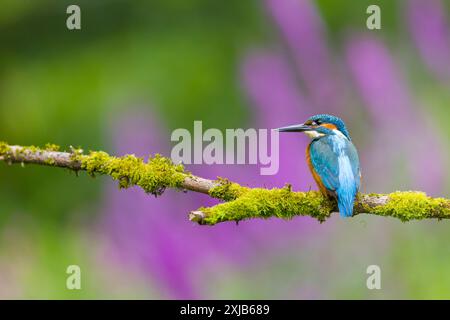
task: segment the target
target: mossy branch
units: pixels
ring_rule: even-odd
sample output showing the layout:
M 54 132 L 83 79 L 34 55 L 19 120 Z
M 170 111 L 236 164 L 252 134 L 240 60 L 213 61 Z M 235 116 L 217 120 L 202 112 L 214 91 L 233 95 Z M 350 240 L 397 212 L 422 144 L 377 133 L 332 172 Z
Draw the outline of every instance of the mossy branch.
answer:
M 159 196 L 168 188 L 198 192 L 210 195 L 225 202 L 209 208 L 201 208 L 196 211 L 189 213 L 189 219 L 198 223 L 212 225 L 220 222 L 231 221 L 237 221 L 253 218 L 266 218 L 275 217 L 289 219 L 295 216 L 311 216 L 323 222 L 336 210 L 335 202 L 324 197 L 318 191 L 300 192 L 292 191 L 290 185 L 280 188 L 267 189 L 246 187 L 222 178 L 214 181 L 195 176 L 185 170 L 182 165 L 173 164 L 171 160 L 157 154 L 146 161 L 133 155 L 126 155 L 122 157 L 111 156 L 104 152 L 90 152 L 84 155 L 83 150 L 71 148 L 70 152 L 61 152 L 57 145 L 48 145 L 44 148 L 15 146 L 0 142 L 0 159 L 8 163 L 35 164 L 65 168 L 76 171 L 86 171 L 90 176 L 101 175 L 108 175 L 119 182 L 119 188 L 127 188 L 133 186 L 139 186 L 147 193 Z M 354 215 L 362 213 L 394 217 L 404 221 L 429 218 L 446 219 L 450 218 L 450 200 L 442 198 L 432 198 L 421 192 L 406 191 L 387 194 L 359 194 L 354 209 Z

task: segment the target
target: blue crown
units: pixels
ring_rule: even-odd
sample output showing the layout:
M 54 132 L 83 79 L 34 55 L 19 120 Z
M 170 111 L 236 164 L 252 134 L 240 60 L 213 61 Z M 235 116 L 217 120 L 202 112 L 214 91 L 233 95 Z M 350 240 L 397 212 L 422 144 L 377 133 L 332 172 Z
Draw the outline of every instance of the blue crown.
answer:
M 320 115 L 315 115 L 309 118 L 308 120 L 314 121 L 319 124 L 324 123 L 329 123 L 335 125 L 338 130 L 344 134 L 350 141 L 351 139 L 349 133 L 343 120 L 335 116 L 327 114 L 318 114 Z

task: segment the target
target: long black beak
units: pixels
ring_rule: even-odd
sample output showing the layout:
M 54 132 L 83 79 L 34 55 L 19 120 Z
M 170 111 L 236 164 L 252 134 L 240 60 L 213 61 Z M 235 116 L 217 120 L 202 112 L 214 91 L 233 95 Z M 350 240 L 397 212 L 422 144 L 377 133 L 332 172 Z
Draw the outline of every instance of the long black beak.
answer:
M 283 132 L 300 132 L 309 131 L 313 130 L 313 128 L 307 125 L 303 124 L 299 124 L 297 125 L 293 125 L 279 128 L 275 129 L 276 131 Z

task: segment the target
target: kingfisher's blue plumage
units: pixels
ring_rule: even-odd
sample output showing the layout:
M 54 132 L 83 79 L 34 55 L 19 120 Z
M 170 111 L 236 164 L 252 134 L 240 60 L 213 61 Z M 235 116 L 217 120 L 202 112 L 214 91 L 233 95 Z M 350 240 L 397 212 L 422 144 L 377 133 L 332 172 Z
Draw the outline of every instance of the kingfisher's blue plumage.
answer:
M 307 161 L 314 178 L 322 193 L 327 196 L 331 196 L 337 199 L 339 211 L 342 217 L 347 217 L 352 216 L 354 201 L 360 186 L 360 167 L 357 151 L 351 140 L 349 133 L 343 121 L 339 118 L 331 115 L 323 114 L 311 117 L 303 124 L 280 128 L 279 131 L 284 132 L 304 132 L 313 139 L 307 149 Z

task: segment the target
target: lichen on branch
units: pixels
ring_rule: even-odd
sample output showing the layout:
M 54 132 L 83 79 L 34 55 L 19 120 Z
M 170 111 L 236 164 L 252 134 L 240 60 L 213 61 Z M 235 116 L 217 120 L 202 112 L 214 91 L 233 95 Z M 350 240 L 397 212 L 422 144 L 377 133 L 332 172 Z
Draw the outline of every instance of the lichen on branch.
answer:
M 440 198 L 434 198 L 427 196 L 425 192 L 409 191 L 399 191 L 384 195 L 377 195 L 375 194 L 363 196 L 362 200 L 361 200 L 355 204 L 356 210 L 359 213 L 368 212 L 375 215 L 392 217 L 397 218 L 403 221 L 418 220 L 430 218 L 442 219 L 446 219 L 450 218 L 450 202 L 448 199 Z M 383 205 L 377 205 L 377 202 L 372 199 L 386 199 L 382 201 Z M 372 201 L 365 201 L 363 197 L 370 197 L 371 195 Z
M 117 157 L 111 156 L 105 152 L 91 152 L 87 155 L 80 156 L 81 164 L 81 169 L 86 170 L 89 175 L 94 176 L 98 174 L 103 175 L 108 175 L 119 182 L 119 188 L 127 188 L 133 186 L 139 186 L 146 192 L 156 196 L 162 194 L 166 188 L 176 188 L 181 189 L 187 174 L 182 164 L 177 165 L 173 164 L 171 160 L 158 154 L 149 158 L 147 162 L 142 158 L 131 155 L 126 155 L 122 157 Z
M 294 192 L 289 184 L 282 188 L 265 189 L 242 186 L 225 178 L 214 180 L 205 179 L 191 174 L 180 164 L 175 164 L 169 159 L 158 154 L 149 157 L 147 161 L 134 155 L 127 155 L 120 157 L 112 156 L 103 151 L 91 152 L 84 154 L 82 149 L 70 148 L 70 152 L 61 152 L 59 146 L 52 144 L 48 144 L 43 148 L 32 146 L 27 147 L 10 145 L 4 142 L 0 142 L 0 159 L 8 163 L 34 164 L 65 168 L 76 171 L 85 170 L 90 176 L 107 175 L 118 181 L 120 188 L 127 188 L 133 186 L 138 186 L 148 193 L 160 196 L 166 188 L 172 188 L 180 190 L 188 190 L 205 194 L 225 202 L 212 207 L 200 209 L 189 214 L 190 220 L 203 224 L 213 225 L 220 222 L 231 221 L 238 221 L 254 218 L 268 218 L 273 217 L 289 219 L 295 216 L 309 216 L 317 219 L 323 223 L 336 209 L 336 201 L 325 198 L 318 191 L 300 192 Z M 432 198 L 421 192 L 406 191 L 387 194 L 359 194 L 354 206 L 354 215 L 364 213 L 397 218 L 403 221 L 431 218 L 442 219 L 450 219 L 450 200 L 442 198 Z
M 217 223 L 231 220 L 236 222 L 247 219 L 254 218 L 263 218 L 265 219 L 273 217 L 289 219 L 295 216 L 310 216 L 324 222 L 333 211 L 335 204 L 322 196 L 319 192 L 315 191 L 303 192 L 292 192 L 290 185 L 283 188 L 264 189 L 262 188 L 247 188 L 236 199 L 208 208 L 202 208 L 190 214 L 190 219 L 199 223 L 213 225 Z
M 237 199 L 250 190 L 250 188 L 242 186 L 236 183 L 232 182 L 225 178 L 218 177 L 216 181 L 216 185 L 210 189 L 208 193 L 211 197 L 222 200 L 227 201 L 231 201 Z
M 122 157 L 115 157 L 110 155 L 103 151 L 97 152 L 92 151 L 87 154 L 83 154 L 83 150 L 79 149 L 71 148 L 71 152 L 59 152 L 60 147 L 53 144 L 47 144 L 43 149 L 35 146 L 10 146 L 4 142 L 0 142 L 0 157 L 8 163 L 34 163 L 51 166 L 65 167 L 76 171 L 83 170 L 93 177 L 97 175 L 107 175 L 118 181 L 120 188 L 127 188 L 133 186 L 139 186 L 147 193 L 155 195 L 161 195 L 166 188 L 174 188 L 183 189 L 183 181 L 190 175 L 181 164 L 176 165 L 169 159 L 157 154 L 145 161 L 141 158 L 134 155 L 126 155 Z
M 207 208 L 203 207 L 191 212 L 189 216 L 190 220 L 201 224 L 212 225 L 221 222 L 233 220 L 237 222 L 245 219 L 278 217 L 279 218 L 290 219 L 295 216 L 310 216 L 321 222 L 325 221 L 336 209 L 336 202 L 325 198 L 318 191 L 300 192 L 292 192 L 289 187 L 280 189 L 266 189 L 256 188 L 250 189 L 234 200 Z M 397 218 L 404 222 L 412 220 L 417 220 L 433 218 L 438 219 L 450 219 L 450 200 L 442 198 L 432 198 L 422 192 L 406 191 L 398 191 L 390 194 L 373 194 L 367 195 L 359 194 L 354 209 L 354 216 L 364 213 L 381 216 Z

